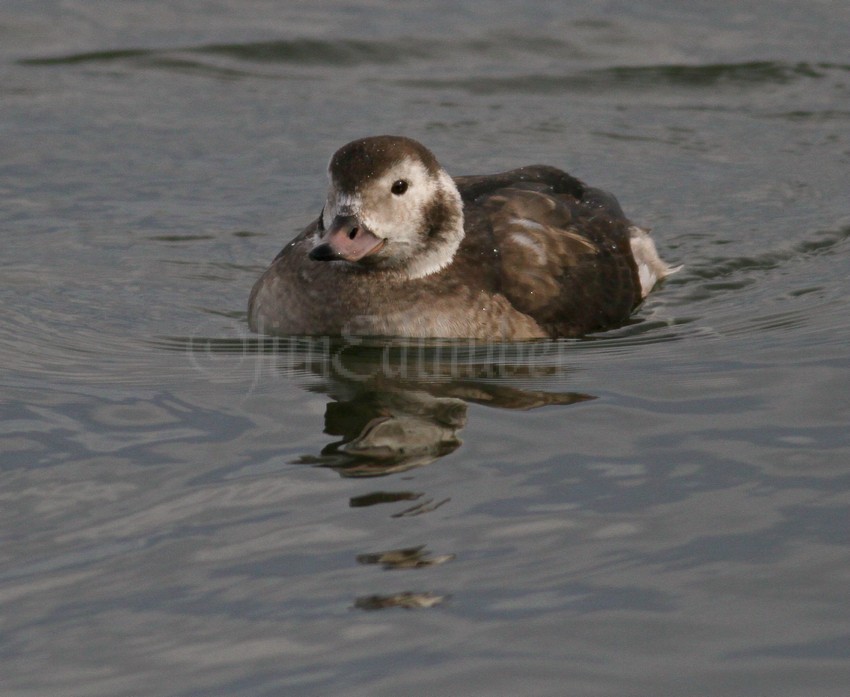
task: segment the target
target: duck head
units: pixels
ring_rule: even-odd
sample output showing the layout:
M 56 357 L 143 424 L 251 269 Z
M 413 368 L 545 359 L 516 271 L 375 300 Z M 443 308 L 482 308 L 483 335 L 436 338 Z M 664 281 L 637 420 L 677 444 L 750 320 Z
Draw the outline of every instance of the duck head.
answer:
M 326 202 L 316 228 L 309 257 L 316 262 L 339 262 L 366 270 L 391 269 L 415 279 L 438 271 L 450 263 L 464 235 L 462 201 L 456 185 L 429 150 L 414 140 L 396 136 L 377 136 L 354 141 L 340 148 L 331 158 L 328 169 L 330 183 Z

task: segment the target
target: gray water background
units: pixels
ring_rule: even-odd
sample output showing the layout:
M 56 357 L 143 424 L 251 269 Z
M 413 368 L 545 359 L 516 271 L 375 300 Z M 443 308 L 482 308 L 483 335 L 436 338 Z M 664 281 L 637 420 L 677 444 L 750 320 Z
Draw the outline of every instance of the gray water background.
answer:
M 3 0 L 0 10 L 0 679 L 3 696 L 434 695 L 847 695 L 850 691 L 850 302 L 850 5 L 837 2 L 363 2 Z M 545 161 L 615 193 L 634 221 L 651 227 L 664 258 L 686 266 L 650 298 L 630 326 L 583 340 L 518 346 L 364 347 L 257 339 L 245 327 L 245 302 L 252 282 L 287 240 L 320 210 L 329 154 L 352 137 L 387 132 L 418 137 L 456 174 L 487 172 Z

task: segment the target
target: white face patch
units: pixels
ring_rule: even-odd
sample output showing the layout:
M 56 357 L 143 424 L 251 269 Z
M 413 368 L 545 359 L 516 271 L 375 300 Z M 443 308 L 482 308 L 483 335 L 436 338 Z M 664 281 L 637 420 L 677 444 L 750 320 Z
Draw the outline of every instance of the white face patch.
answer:
M 388 242 L 376 257 L 385 259 L 387 266 L 398 268 L 411 278 L 418 278 L 440 270 L 450 262 L 463 237 L 462 203 L 454 181 L 442 169 L 435 175 L 418 159 L 403 157 L 378 177 L 370 180 L 355 193 L 336 191 L 332 181 L 323 215 L 323 223 L 327 230 L 336 215 L 354 215 L 376 236 Z M 442 199 L 452 212 L 442 222 L 451 229 L 441 230 L 438 238 L 432 238 L 428 216 L 433 206 Z
M 424 222 L 424 213 L 427 206 L 437 195 L 436 182 L 422 163 L 405 157 L 381 176 L 369 182 L 362 192 L 363 205 L 361 213 L 361 221 L 376 235 L 391 242 L 397 253 L 402 253 L 405 248 L 415 248 L 421 243 L 420 239 Z M 392 192 L 395 182 L 404 182 L 407 189 L 398 195 Z

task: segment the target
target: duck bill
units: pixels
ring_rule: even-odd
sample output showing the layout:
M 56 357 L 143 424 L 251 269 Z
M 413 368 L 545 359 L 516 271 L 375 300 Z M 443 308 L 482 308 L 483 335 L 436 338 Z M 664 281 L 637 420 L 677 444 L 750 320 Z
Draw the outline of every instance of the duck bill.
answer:
M 323 235 L 320 243 L 309 252 L 309 256 L 312 260 L 321 261 L 343 260 L 350 262 L 356 262 L 379 251 L 384 245 L 386 240 L 379 238 L 360 222 L 356 216 L 336 216 L 330 227 Z

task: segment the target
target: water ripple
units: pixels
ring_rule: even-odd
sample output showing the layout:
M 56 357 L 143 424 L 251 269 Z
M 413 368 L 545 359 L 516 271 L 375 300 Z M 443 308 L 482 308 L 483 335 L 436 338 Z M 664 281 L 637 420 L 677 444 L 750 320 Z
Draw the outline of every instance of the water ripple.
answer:
M 729 85 L 739 88 L 748 85 L 769 85 L 784 84 L 807 79 L 820 79 L 835 71 L 847 71 L 850 66 L 825 63 L 789 63 L 774 61 L 754 61 L 732 64 L 616 66 L 563 74 L 528 74 L 492 77 L 404 79 L 399 82 L 410 87 L 438 89 L 453 88 L 477 94 L 516 93 L 537 93 L 544 94 L 563 91 L 638 90 L 642 91 L 669 88 L 701 89 Z
M 25 66 L 57 66 L 115 64 L 179 71 L 198 71 L 221 77 L 268 76 L 249 67 L 278 65 L 343 69 L 378 65 L 394 70 L 397 84 L 423 89 L 457 89 L 477 94 L 508 93 L 547 93 L 564 91 L 639 90 L 666 88 L 713 88 L 724 85 L 782 85 L 802 80 L 821 79 L 832 73 L 850 71 L 850 65 L 825 62 L 792 62 L 760 60 L 733 63 L 628 65 L 617 65 L 571 72 L 559 69 L 584 56 L 583 52 L 568 42 L 545 37 L 504 35 L 498 34 L 461 41 L 435 38 L 407 37 L 386 40 L 301 38 L 258 42 L 212 44 L 161 49 L 138 48 L 81 52 L 57 56 L 36 56 L 20 59 L 17 64 Z M 535 57 L 542 59 L 543 72 L 501 75 L 470 74 L 469 66 L 483 59 L 489 66 L 493 59 L 503 59 L 509 54 L 526 60 L 504 61 L 507 65 L 520 65 Z M 397 68 L 424 62 L 432 65 L 427 77 L 398 76 Z M 466 66 L 461 77 L 457 72 L 458 60 Z M 435 76 L 434 66 L 445 65 Z M 215 61 L 223 58 L 229 62 L 223 65 Z M 490 72 L 482 64 L 481 71 Z

